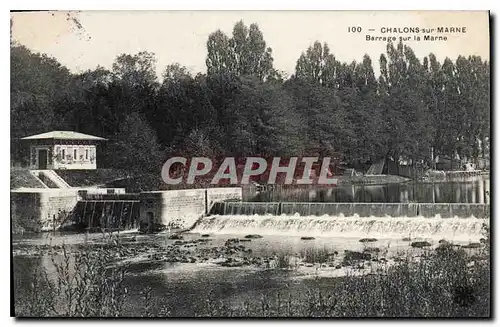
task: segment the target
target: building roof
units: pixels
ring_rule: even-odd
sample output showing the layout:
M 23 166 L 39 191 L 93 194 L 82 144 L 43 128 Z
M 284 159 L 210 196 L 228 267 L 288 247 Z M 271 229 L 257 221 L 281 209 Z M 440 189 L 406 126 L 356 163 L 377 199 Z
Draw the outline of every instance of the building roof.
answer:
M 22 140 L 26 140 L 47 139 L 70 140 L 86 140 L 103 141 L 107 139 L 91 135 L 70 131 L 53 131 L 50 132 L 34 135 L 22 138 Z

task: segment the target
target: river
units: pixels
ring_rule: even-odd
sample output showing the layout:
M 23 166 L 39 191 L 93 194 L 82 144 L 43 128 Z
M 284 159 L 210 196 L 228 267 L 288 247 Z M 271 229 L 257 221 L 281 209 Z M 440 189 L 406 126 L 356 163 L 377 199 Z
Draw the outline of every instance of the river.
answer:
M 399 257 L 407 255 L 419 256 L 426 250 L 410 247 L 412 241 L 428 241 L 434 248 L 444 239 L 463 245 L 478 242 L 483 237 L 482 230 L 484 220 L 472 218 L 401 218 L 316 217 L 282 216 L 278 217 L 223 216 L 219 217 L 208 217 L 198 225 L 192 233 L 184 235 L 183 241 L 169 239 L 170 234 L 140 235 L 136 230 L 119 234 L 131 248 L 141 248 L 132 255 L 119 258 L 113 265 L 126 267 L 125 284 L 130 295 L 126 300 L 124 314 L 128 316 L 140 316 L 143 309 L 143 291 L 149 287 L 157 308 L 168 308 L 171 316 L 193 316 L 203 314 L 208 298 L 231 303 L 242 303 L 279 290 L 290 292 L 307 292 L 308 286 L 315 285 L 327 289 L 335 286 L 335 278 L 376 269 L 380 263 L 391 264 Z M 489 179 L 481 177 L 458 182 L 438 183 L 414 183 L 345 187 L 317 190 L 285 190 L 256 194 L 251 199 L 255 201 L 365 202 L 448 202 L 489 203 Z M 102 242 L 102 234 L 81 234 L 58 233 L 50 234 L 13 236 L 14 287 L 16 296 L 23 297 L 33 281 L 32 272 L 39 267 L 53 273 L 54 269 L 48 255 L 36 256 L 36 252 L 45 244 L 74 246 Z M 243 264 L 237 267 L 223 266 L 220 262 L 227 262 L 227 255 L 221 254 L 229 239 L 244 239 L 246 234 L 259 234 L 263 237 L 235 243 L 243 248 L 232 256 L 239 262 L 253 262 L 251 258 L 259 258 L 258 264 Z M 155 259 L 154 254 L 175 246 L 180 247 L 186 253 L 197 253 L 195 263 L 167 262 L 165 256 Z M 362 252 L 368 249 L 376 249 L 371 259 L 360 265 L 347 266 L 342 263 L 345 250 Z M 302 259 L 310 249 L 324 249 L 331 256 L 327 263 L 308 264 Z M 272 269 L 272 264 L 283 253 L 287 256 L 293 269 L 280 270 Z M 207 260 L 203 259 L 202 249 L 217 249 Z M 208 237 L 205 242 L 197 242 L 203 236 Z M 371 241 L 360 242 L 363 238 Z
M 412 181 L 405 183 L 400 183 L 377 185 L 362 185 L 340 186 L 332 188 L 313 189 L 281 188 L 274 190 L 248 195 L 246 200 L 250 201 L 277 202 L 283 201 L 296 202 L 370 202 L 393 203 L 397 202 L 440 203 L 490 203 L 490 177 L 486 175 L 456 179 L 452 181 L 442 182 L 418 182 Z

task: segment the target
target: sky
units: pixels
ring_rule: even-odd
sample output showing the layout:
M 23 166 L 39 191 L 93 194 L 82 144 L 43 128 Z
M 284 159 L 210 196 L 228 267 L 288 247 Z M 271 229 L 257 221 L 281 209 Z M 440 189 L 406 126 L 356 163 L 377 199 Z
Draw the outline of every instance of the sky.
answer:
M 276 11 L 98 11 L 68 12 L 44 12 L 12 13 L 12 38 L 34 51 L 49 54 L 76 74 L 99 65 L 109 69 L 118 54 L 134 54 L 144 50 L 155 53 L 157 60 L 157 72 L 159 76 L 168 64 L 177 63 L 187 67 L 192 73 L 205 72 L 206 44 L 209 34 L 219 29 L 230 36 L 235 23 L 242 19 L 246 25 L 257 23 L 268 46 L 273 49 L 274 67 L 288 75 L 294 74 L 296 62 L 301 53 L 316 41 L 326 42 L 337 60 L 344 62 L 361 61 L 364 54 L 368 54 L 372 59 L 376 74 L 378 74 L 378 59 L 386 47 L 386 41 L 367 41 L 365 36 L 410 36 L 411 40 L 404 43 L 411 46 L 420 59 L 432 52 L 441 61 L 448 57 L 455 59 L 459 55 L 478 55 L 489 61 L 489 17 L 486 11 L 433 11 Z M 446 36 L 448 41 L 423 41 L 423 33 L 382 33 L 382 29 L 401 29 L 406 27 L 432 28 L 445 27 L 465 27 L 466 33 L 433 33 L 434 36 Z M 348 27 L 362 28 L 361 32 L 349 32 Z M 421 36 L 421 41 L 412 40 L 414 35 Z

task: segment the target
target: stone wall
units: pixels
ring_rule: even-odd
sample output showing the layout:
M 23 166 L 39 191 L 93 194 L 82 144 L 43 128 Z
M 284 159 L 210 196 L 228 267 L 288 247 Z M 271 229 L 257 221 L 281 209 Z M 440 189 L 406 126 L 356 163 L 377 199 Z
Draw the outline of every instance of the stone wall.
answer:
M 47 189 L 35 190 L 28 190 L 11 192 L 11 216 L 13 224 L 21 228 L 26 231 L 36 232 L 53 230 L 56 227 L 70 214 L 78 201 L 78 190 L 68 189 Z
M 143 192 L 140 194 L 141 204 L 141 210 L 140 219 L 142 224 L 148 224 L 151 216 L 154 224 L 163 224 L 170 228 L 189 228 L 202 216 L 209 210 L 211 203 L 228 199 L 234 199 L 241 200 L 242 197 L 241 188 L 213 188 L 209 189 L 194 189 L 150 192 Z
M 76 206 L 77 202 L 82 198 L 82 190 L 86 191 L 90 194 L 107 193 L 108 189 L 81 189 L 77 188 L 65 189 L 31 189 L 19 189 L 11 191 L 11 217 L 13 225 L 16 229 L 32 232 L 49 231 L 59 227 L 59 226 L 71 213 Z M 119 193 L 123 193 L 125 189 L 114 189 L 113 191 Z
M 55 229 L 67 218 L 68 218 L 79 199 L 77 191 L 60 191 L 58 192 L 42 194 L 41 203 L 41 213 L 42 231 Z
M 242 188 L 234 187 L 236 188 L 210 188 L 206 189 L 207 191 L 207 196 L 208 210 L 209 210 L 213 203 L 218 202 L 216 201 L 230 200 L 234 199 L 240 201 L 241 201 L 242 197 Z

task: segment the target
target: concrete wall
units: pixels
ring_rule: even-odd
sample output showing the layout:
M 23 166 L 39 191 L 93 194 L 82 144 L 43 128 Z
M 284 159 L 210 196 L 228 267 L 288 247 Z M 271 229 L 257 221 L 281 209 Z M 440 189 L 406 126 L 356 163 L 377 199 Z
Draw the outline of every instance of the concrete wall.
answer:
M 32 189 L 21 191 L 17 190 L 11 192 L 11 209 L 12 220 L 26 231 L 38 232 L 51 230 L 66 218 L 77 204 L 79 198 L 77 189 Z
M 208 208 L 210 208 L 212 204 L 218 201 L 228 200 L 233 199 L 240 201 L 242 198 L 242 188 L 237 187 L 231 188 L 227 187 L 229 188 L 212 188 L 206 189 L 207 191 L 207 198 Z
M 29 188 L 25 189 L 11 190 L 11 218 L 14 225 L 27 231 L 36 232 L 53 230 L 54 226 L 57 228 L 62 221 L 70 214 L 76 206 L 77 202 L 82 199 L 83 191 L 93 194 L 106 194 L 109 189 L 82 189 L 78 188 L 62 189 L 40 189 Z M 125 189 L 112 189 L 118 193 L 124 193 Z
M 87 194 L 125 194 L 126 190 L 125 188 L 78 188 L 79 193 L 83 194 L 82 195 L 86 193 Z
M 180 190 L 149 192 L 142 192 L 140 195 L 141 202 L 140 217 L 141 222 L 148 224 L 148 212 L 153 218 L 155 224 L 164 224 L 171 228 L 189 228 L 209 209 L 211 203 L 228 199 L 234 199 L 241 200 L 242 196 L 242 192 L 241 188 L 213 188 L 209 189 L 200 189 Z
M 429 217 L 435 217 L 438 215 L 443 218 L 458 217 L 469 218 L 467 217 L 486 218 L 490 218 L 490 206 L 486 204 L 471 204 L 455 203 L 449 204 L 427 203 L 298 203 L 286 203 L 244 202 L 237 203 L 229 203 L 217 204 L 211 214 L 234 215 L 251 215 L 255 214 L 262 215 L 266 214 L 281 215 L 279 214 L 291 215 L 298 214 L 302 216 L 317 215 L 346 216 L 352 216 L 357 215 L 361 217 L 383 217 L 387 216 L 396 217 L 414 217 L 418 216 Z

